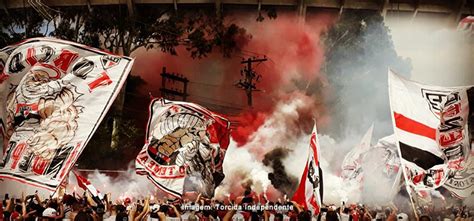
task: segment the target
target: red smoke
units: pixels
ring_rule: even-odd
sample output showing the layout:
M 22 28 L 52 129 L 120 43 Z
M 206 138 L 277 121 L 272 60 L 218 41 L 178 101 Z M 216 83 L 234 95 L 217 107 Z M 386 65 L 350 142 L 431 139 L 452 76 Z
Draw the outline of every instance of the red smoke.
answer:
M 257 85 L 263 92 L 255 92 L 256 109 L 250 109 L 239 116 L 239 127 L 233 132 L 232 136 L 239 146 L 246 143 L 250 135 L 263 124 L 267 115 L 273 112 L 273 108 L 278 100 L 292 98 L 285 95 L 294 91 L 300 91 L 306 93 L 306 87 L 326 79 L 319 75 L 319 71 L 324 59 L 324 51 L 319 38 L 333 21 L 333 16 L 327 15 L 319 15 L 309 19 L 305 24 L 299 23 L 298 18 L 293 16 L 279 16 L 276 20 L 266 21 L 261 23 L 251 22 L 242 25 L 251 33 L 253 37 L 251 41 L 244 47 L 244 51 L 256 52 L 266 55 L 270 60 L 258 68 L 257 72 L 262 75 L 264 80 Z M 323 107 L 315 106 L 312 112 L 324 113 Z M 324 97 L 316 94 L 320 100 Z
M 264 122 L 267 116 L 267 113 L 263 112 L 254 112 L 248 111 L 243 113 L 237 118 L 239 122 L 239 126 L 235 129 L 234 129 L 232 133 L 232 137 L 237 143 L 240 146 L 246 143 L 250 135 L 260 127 Z
M 178 48 L 178 56 L 168 55 L 155 50 L 146 51 L 142 50 L 137 52 L 134 68 L 132 73 L 141 76 L 148 83 L 141 91 L 145 93 L 151 92 L 155 96 L 160 96 L 161 78 L 160 74 L 163 66 L 170 72 L 177 72 L 187 77 L 191 82 L 188 89 L 190 96 L 189 101 L 200 103 L 206 107 L 208 103 L 223 106 L 215 111 L 234 116 L 232 117 L 239 121 L 238 127 L 233 131 L 232 137 L 240 145 L 246 143 L 249 137 L 257 128 L 263 124 L 267 115 L 271 114 L 276 103 L 288 94 L 297 91 L 308 94 L 318 99 L 322 99 L 323 95 L 306 90 L 308 86 L 313 87 L 325 80 L 319 73 L 320 68 L 324 59 L 323 48 L 319 38 L 333 21 L 335 16 L 323 14 L 308 18 L 305 24 L 302 24 L 296 16 L 291 16 L 278 14 L 278 18 L 271 20 L 267 18 L 262 22 L 255 22 L 256 13 L 247 13 L 228 17 L 229 22 L 233 22 L 246 29 L 252 37 L 249 41 L 239 40 L 242 45 L 242 53 L 229 58 L 223 58 L 221 54 L 216 52 L 203 59 L 192 59 L 184 47 Z M 240 71 L 243 67 L 240 63 L 242 59 L 252 56 L 263 57 L 265 54 L 269 61 L 259 64 L 254 64 L 255 71 L 262 76 L 262 80 L 257 84 L 258 91 L 254 92 L 254 106 L 250 109 L 246 107 L 246 97 L 244 91 L 235 87 L 234 84 L 241 78 Z M 235 113 L 229 113 L 229 107 L 239 107 L 243 109 L 235 116 Z M 314 106 L 314 113 L 325 113 L 323 106 Z

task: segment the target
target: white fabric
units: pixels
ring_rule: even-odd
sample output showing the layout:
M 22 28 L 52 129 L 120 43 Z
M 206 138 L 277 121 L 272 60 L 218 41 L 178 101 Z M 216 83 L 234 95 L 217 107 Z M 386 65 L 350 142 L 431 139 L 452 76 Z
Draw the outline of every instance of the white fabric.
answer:
M 360 183 L 362 179 L 363 175 L 361 165 L 363 154 L 367 152 L 371 147 L 370 143 L 372 138 L 373 130 L 374 125 L 372 124 L 361 140 L 359 144 L 353 148 L 350 152 L 348 152 L 344 158 L 342 165 L 342 177 L 347 181 L 351 180 L 355 180 Z
M 449 174 L 455 173 L 460 179 L 467 181 L 469 177 L 474 175 L 473 171 L 467 168 L 462 172 L 451 164 L 454 160 L 449 159 L 444 151 L 449 149 L 440 139 L 446 139 L 446 133 L 442 129 L 450 125 L 446 123 L 449 117 L 453 117 L 453 113 L 460 115 L 463 120 L 457 123 L 463 126 L 464 140 L 457 143 L 463 146 L 464 161 L 461 165 L 468 165 L 467 159 L 471 153 L 470 147 L 466 122 L 469 105 L 466 90 L 471 87 L 444 87 L 425 85 L 407 80 L 390 71 L 389 74 L 389 91 L 392 116 L 396 113 L 400 114 L 407 118 L 432 128 L 431 130 L 436 132 L 434 139 L 423 136 L 401 129 L 396 126 L 394 117 L 394 130 L 398 141 L 416 148 L 432 153 L 445 161 L 444 164 L 436 165 L 426 171 L 418 167 L 414 164 L 402 159 L 402 167 L 406 182 L 416 190 L 428 190 L 444 186 L 457 196 L 464 197 L 470 196 L 471 192 L 468 188 L 461 188 L 449 187 L 444 183 L 455 183 L 453 178 L 448 179 Z M 428 174 L 434 171 L 443 171 L 443 177 L 437 180 L 436 185 L 431 185 L 432 181 L 427 186 L 425 181 L 433 178 L 431 177 L 425 178 L 427 175 L 417 176 L 423 178 L 423 182 L 414 183 L 412 179 L 418 174 Z M 447 112 L 453 105 L 453 101 L 460 105 L 460 112 Z
M 49 38 L 34 38 L 0 50 L 0 64 L 5 64 L 5 69 L 0 74 L 0 137 L 4 142 L 5 157 L 0 164 L 0 178 L 16 181 L 33 186 L 43 188 L 50 191 L 54 191 L 66 176 L 104 117 L 118 94 L 130 71 L 134 60 L 130 58 L 112 55 L 80 44 Z
M 147 139 L 145 144 L 136 159 L 136 169 L 139 174 L 145 175 L 158 187 L 169 194 L 180 197 L 183 192 L 185 178 L 187 174 L 199 173 L 202 180 L 197 180 L 202 187 L 200 191 L 204 196 L 212 196 L 214 189 L 214 182 L 212 174 L 217 172 L 222 173 L 221 163 L 215 163 L 214 159 L 219 159 L 223 162 L 226 146 L 220 146 L 222 140 L 228 139 L 230 127 L 228 120 L 194 103 L 170 101 L 163 99 L 154 99 L 150 106 L 150 116 L 147 128 Z

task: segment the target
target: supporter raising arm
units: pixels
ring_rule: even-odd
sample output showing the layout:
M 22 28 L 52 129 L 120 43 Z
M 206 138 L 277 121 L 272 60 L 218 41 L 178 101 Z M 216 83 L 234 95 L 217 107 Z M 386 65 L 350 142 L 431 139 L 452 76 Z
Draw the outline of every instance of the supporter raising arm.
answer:
M 140 221 L 144 218 L 145 218 L 147 214 L 148 214 L 150 210 L 149 203 L 150 197 L 147 197 L 145 200 L 143 209 L 141 213 L 132 220 L 135 221 Z

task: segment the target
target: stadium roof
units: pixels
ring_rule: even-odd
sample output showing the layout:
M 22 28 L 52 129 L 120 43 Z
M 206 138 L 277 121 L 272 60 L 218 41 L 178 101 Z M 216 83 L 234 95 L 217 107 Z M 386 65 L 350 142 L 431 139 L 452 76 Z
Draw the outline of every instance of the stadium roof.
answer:
M 339 10 L 341 12 L 348 9 L 365 10 L 380 10 L 384 16 L 389 12 L 393 11 L 402 12 L 412 12 L 415 17 L 417 13 L 438 13 L 449 14 L 458 21 L 464 15 L 472 14 L 474 7 L 474 0 L 22 0 L 0 0 L 0 7 L 5 10 L 17 8 L 30 7 L 35 4 L 44 4 L 51 7 L 94 5 L 119 5 L 117 4 L 127 5 L 130 11 L 134 11 L 134 6 L 152 4 L 172 4 L 177 8 L 181 5 L 205 5 L 207 4 L 215 6 L 218 12 L 223 6 L 230 7 L 237 5 L 252 6 L 258 7 L 258 5 L 265 6 L 292 7 L 298 11 L 301 15 L 305 15 L 307 8 L 319 8 Z

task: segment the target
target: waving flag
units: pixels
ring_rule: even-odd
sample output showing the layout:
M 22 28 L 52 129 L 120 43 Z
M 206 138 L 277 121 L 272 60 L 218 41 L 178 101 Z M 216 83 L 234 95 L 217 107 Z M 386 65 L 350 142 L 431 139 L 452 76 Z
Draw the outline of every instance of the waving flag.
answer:
M 394 134 L 387 136 L 380 139 L 378 141 L 374 148 L 382 148 L 385 152 L 384 159 L 383 157 L 384 166 L 383 173 L 388 177 L 393 177 L 393 176 L 398 174 L 399 173 L 400 165 L 400 158 L 398 154 L 398 150 L 396 138 Z
M 356 181 L 360 183 L 362 181 L 363 177 L 362 167 L 361 162 L 365 153 L 370 150 L 371 146 L 370 143 L 372 138 L 373 130 L 373 124 L 363 137 L 360 143 L 349 152 L 344 158 L 342 165 L 342 178 L 347 181 L 352 180 Z
M 458 25 L 458 30 L 463 31 L 471 34 L 474 29 L 474 16 L 468 16 L 462 19 L 461 20 Z
M 145 175 L 158 187 L 169 194 L 180 197 L 183 193 L 183 187 L 186 176 L 192 176 L 199 177 L 201 183 L 204 188 L 200 190 L 204 196 L 213 197 L 215 187 L 218 186 L 224 177 L 222 169 L 222 165 L 226 150 L 229 143 L 230 128 L 230 124 L 228 120 L 198 105 L 191 103 L 170 101 L 163 99 L 156 99 L 151 102 L 150 109 L 150 115 L 147 129 L 146 142 L 142 150 L 136 158 L 136 167 L 137 173 Z
M 468 126 L 472 116 L 473 96 L 471 87 L 464 87 L 450 88 L 424 85 L 406 80 L 391 72 L 389 72 L 389 84 L 390 100 L 395 133 L 398 140 L 398 144 L 402 159 L 401 163 L 406 181 L 416 191 L 425 191 L 443 187 L 449 189 L 455 196 L 466 197 L 472 194 L 472 183 L 470 179 L 474 178 L 474 174 L 469 163 L 469 157 L 472 153 L 471 146 L 471 136 Z M 449 185 L 457 182 L 457 186 Z
M 73 172 L 75 176 L 79 187 L 83 189 L 85 191 L 89 191 L 95 201 L 98 202 L 104 198 L 103 194 L 100 193 L 98 189 L 96 189 L 94 185 L 92 185 L 90 181 L 86 178 L 73 171 Z
M 299 186 L 294 195 L 292 199 L 294 201 L 301 205 L 306 209 L 310 210 L 314 215 L 319 214 L 322 203 L 323 190 L 322 181 L 322 170 L 320 169 L 319 146 L 319 142 L 318 142 L 316 125 L 315 124 L 310 140 L 310 146 L 306 165 L 300 180 Z
M 82 45 L 66 41 L 48 38 L 33 38 L 0 50 L 0 74 L 0 132 L 3 142 L 4 155 L 0 163 L 0 178 L 54 191 L 65 177 L 74 164 L 113 102 L 130 71 L 133 62 L 130 58 L 113 55 Z M 112 60 L 115 64 L 104 66 L 102 62 Z M 5 187 L 15 187 L 15 184 L 5 183 Z

